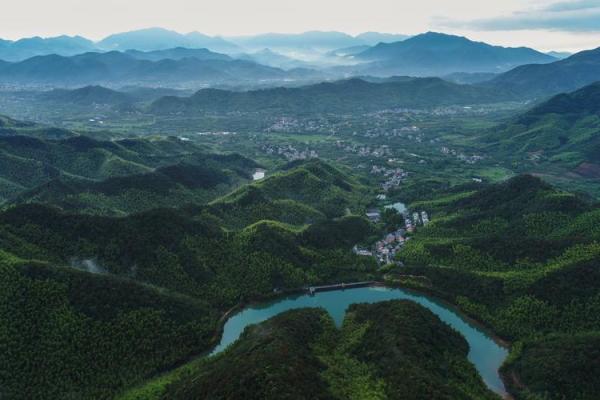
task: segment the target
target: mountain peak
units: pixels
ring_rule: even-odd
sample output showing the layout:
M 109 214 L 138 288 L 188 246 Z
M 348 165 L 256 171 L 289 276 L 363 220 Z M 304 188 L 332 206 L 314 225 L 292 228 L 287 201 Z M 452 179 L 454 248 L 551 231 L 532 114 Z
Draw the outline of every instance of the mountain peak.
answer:
M 556 60 L 552 57 L 529 48 L 506 48 L 485 43 L 473 41 L 465 37 L 430 31 L 410 38 L 403 41 L 386 44 L 381 43 L 357 55 L 358 59 L 378 62 L 381 70 L 376 72 L 376 75 L 404 75 L 427 76 L 441 76 L 459 72 L 467 72 L 476 73 L 487 72 L 496 73 L 505 71 L 520 65 L 534 63 L 548 63 Z

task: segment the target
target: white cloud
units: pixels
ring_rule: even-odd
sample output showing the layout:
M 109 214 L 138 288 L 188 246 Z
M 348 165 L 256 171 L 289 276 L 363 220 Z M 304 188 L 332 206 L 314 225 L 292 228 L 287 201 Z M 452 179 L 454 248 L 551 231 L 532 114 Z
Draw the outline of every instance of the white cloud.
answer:
M 572 32 L 600 32 L 600 0 L 577 0 L 573 1 L 564 1 L 552 3 L 541 7 L 536 7 L 521 11 L 516 11 L 508 15 L 466 20 L 453 20 L 445 19 L 438 21 L 442 26 L 466 28 L 485 31 L 492 30 L 506 31 L 525 30 L 542 30 Z

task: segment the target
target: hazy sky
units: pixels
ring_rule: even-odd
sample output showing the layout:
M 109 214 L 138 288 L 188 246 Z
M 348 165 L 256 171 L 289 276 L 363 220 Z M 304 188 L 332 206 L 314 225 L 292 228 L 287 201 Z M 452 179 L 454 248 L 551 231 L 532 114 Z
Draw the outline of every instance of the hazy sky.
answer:
M 213 35 L 231 36 L 271 32 L 300 32 L 310 30 L 337 30 L 353 34 L 369 31 L 415 34 L 430 30 L 467 35 L 473 39 L 486 41 L 496 44 L 515 46 L 524 45 L 546 50 L 576 50 L 600 46 L 600 0 L 325 0 L 1 0 L 0 37 L 12 39 L 31 36 L 53 36 L 61 34 L 81 35 L 94 39 L 99 39 L 111 33 L 148 27 L 159 26 L 181 32 L 198 31 Z

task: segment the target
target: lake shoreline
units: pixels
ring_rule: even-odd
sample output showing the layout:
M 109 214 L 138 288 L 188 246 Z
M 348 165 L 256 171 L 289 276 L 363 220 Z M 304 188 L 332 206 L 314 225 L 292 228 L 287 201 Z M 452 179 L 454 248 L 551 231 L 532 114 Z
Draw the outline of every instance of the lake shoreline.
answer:
M 489 389 L 504 399 L 514 399 L 508 389 L 507 381 L 501 372 L 501 367 L 508 357 L 511 350 L 510 343 L 496 335 L 490 327 L 467 314 L 456 304 L 430 290 L 416 289 L 407 285 L 382 281 L 374 281 L 360 288 L 350 288 L 327 291 L 328 292 L 339 292 L 380 287 L 391 290 L 399 290 L 410 297 L 419 297 L 424 298 L 426 302 L 433 303 L 435 307 L 443 308 L 491 342 L 498 348 L 504 351 L 505 355 L 499 360 L 500 364 L 491 370 L 481 370 L 477 359 L 486 354 L 479 346 L 473 347 L 470 342 L 470 352 L 475 358 L 470 360 L 477 368 L 482 378 L 487 377 L 484 381 Z M 282 301 L 288 300 L 293 301 L 305 296 L 311 297 L 309 288 L 297 288 L 280 292 L 275 295 L 249 299 L 228 310 L 221 319 L 220 328 L 215 337 L 216 345 L 209 354 L 213 356 L 223 351 L 237 340 L 247 325 L 243 326 L 239 332 L 234 331 L 235 338 L 230 335 L 228 339 L 224 339 L 223 333 L 225 324 L 233 318 L 240 312 L 254 312 L 269 308 Z M 468 341 L 474 339 L 467 332 L 444 319 L 440 313 L 434 311 L 445 323 L 449 324 Z M 416 299 L 407 298 L 409 301 L 413 301 L 433 311 L 429 306 Z M 487 383 L 492 370 L 497 384 Z M 356 303 L 369 302 L 358 297 Z M 265 316 L 265 320 L 270 318 L 275 315 Z M 257 323 L 262 322 L 262 319 L 257 319 Z M 324 292 L 316 292 L 315 297 L 319 294 Z M 239 325 L 236 321 L 233 326 Z M 306 307 L 314 307 L 310 305 Z
M 222 340 L 226 323 L 233 317 L 245 309 L 269 303 L 274 303 L 293 296 L 309 295 L 308 287 L 301 288 L 285 289 L 269 295 L 256 296 L 240 302 L 225 311 L 218 320 L 216 329 L 208 348 L 198 353 L 193 354 L 161 372 L 150 377 L 137 387 L 143 386 L 147 381 L 167 376 L 190 363 L 210 358 Z M 511 344 L 494 333 L 490 327 L 467 313 L 456 304 L 433 290 L 427 290 L 423 288 L 416 288 L 404 284 L 381 281 L 374 281 L 367 287 L 380 287 L 390 289 L 399 289 L 407 291 L 415 295 L 427 296 L 444 306 L 450 309 L 467 322 L 478 328 L 490 338 L 494 343 L 510 352 Z M 500 367 L 497 372 L 506 391 L 505 395 L 494 392 L 504 400 L 514 400 L 513 394 L 509 392 L 510 380 L 503 374 Z M 134 388 L 130 388 L 126 393 Z

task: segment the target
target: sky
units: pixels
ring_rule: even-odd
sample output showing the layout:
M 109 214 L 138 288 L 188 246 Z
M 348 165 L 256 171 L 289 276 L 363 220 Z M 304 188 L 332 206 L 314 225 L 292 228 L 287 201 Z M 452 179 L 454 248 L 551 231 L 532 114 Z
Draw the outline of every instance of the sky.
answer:
M 96 40 L 113 33 L 151 27 L 161 27 L 185 33 L 195 31 L 212 35 L 229 36 L 247 35 L 270 32 L 295 33 L 311 30 L 334 30 L 354 34 L 369 31 L 409 34 L 436 31 L 464 35 L 472 39 L 507 46 L 526 46 L 544 50 L 572 51 L 600 47 L 600 0 L 331 0 L 47 0 L 2 0 L 2 12 L 0 16 L 0 38 L 15 39 L 34 36 L 80 35 Z

